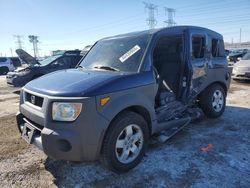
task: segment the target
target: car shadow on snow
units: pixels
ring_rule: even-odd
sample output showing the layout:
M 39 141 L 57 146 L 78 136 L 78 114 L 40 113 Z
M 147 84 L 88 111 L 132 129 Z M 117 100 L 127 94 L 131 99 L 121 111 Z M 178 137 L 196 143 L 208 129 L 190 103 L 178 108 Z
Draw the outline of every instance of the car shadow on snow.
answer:
M 219 186 L 223 181 L 223 187 L 236 187 L 249 185 L 250 164 L 250 149 L 247 143 L 250 142 L 249 134 L 250 130 L 250 108 L 239 107 L 235 106 L 227 106 L 224 115 L 217 119 L 209 119 L 205 118 L 200 122 L 190 124 L 164 143 L 158 143 L 150 145 L 143 160 L 138 166 L 126 173 L 122 174 L 116 174 L 106 169 L 98 162 L 80 162 L 82 163 L 55 160 L 47 158 L 45 162 L 45 167 L 55 178 L 55 184 L 59 187 L 116 187 L 120 186 L 133 187 L 188 187 L 193 186 L 204 187 Z

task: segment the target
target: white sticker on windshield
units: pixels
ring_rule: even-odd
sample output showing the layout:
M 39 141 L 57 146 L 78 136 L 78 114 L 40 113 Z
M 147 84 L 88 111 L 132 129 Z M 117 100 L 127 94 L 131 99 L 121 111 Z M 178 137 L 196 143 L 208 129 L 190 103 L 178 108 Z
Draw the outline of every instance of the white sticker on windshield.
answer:
M 118 59 L 123 63 L 125 61 L 134 54 L 141 49 L 138 45 L 136 45 L 127 52 Z

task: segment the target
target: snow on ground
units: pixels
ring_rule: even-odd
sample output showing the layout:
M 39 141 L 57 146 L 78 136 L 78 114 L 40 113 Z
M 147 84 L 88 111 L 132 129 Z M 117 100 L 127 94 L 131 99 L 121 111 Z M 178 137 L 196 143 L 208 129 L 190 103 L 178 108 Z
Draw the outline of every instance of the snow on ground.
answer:
M 18 95 L 15 94 L 13 89 L 8 89 L 4 82 L 4 78 L 0 76 L 0 94 L 2 99 L 0 102 L 0 187 L 77 187 L 160 187 L 245 187 L 249 187 L 250 183 L 250 83 L 240 83 L 232 82 L 230 91 L 228 94 L 227 106 L 224 115 L 217 119 L 205 119 L 201 122 L 195 123 L 189 125 L 173 137 L 164 143 L 151 144 L 142 162 L 134 169 L 124 174 L 115 174 L 107 170 L 98 162 L 85 162 L 79 163 L 73 162 L 57 161 L 49 158 L 42 152 L 33 146 L 28 146 L 20 137 L 15 126 L 15 119 L 14 115 L 18 109 Z

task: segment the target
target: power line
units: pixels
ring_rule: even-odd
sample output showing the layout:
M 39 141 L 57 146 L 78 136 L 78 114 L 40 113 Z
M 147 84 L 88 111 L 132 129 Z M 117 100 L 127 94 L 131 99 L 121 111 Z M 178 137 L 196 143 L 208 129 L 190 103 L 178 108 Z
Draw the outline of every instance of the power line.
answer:
M 146 8 L 148 12 L 148 19 L 146 19 L 146 21 L 150 29 L 156 28 L 155 27 L 157 24 L 157 20 L 155 18 L 155 13 L 157 10 L 157 5 L 151 3 L 143 2 L 145 6 L 145 10 Z
M 38 42 L 38 36 L 33 35 L 29 35 L 28 37 L 30 42 L 33 44 L 34 57 L 37 58 L 35 57 L 39 57 L 38 48 L 37 43 L 38 45 L 39 40 Z
M 168 15 L 168 19 L 163 22 L 167 24 L 167 27 L 170 27 L 176 25 L 176 21 L 175 23 L 174 18 L 176 10 L 172 8 L 164 7 L 165 15 Z
M 23 44 L 22 40 L 23 36 L 19 35 L 14 35 L 14 38 L 16 38 L 16 42 L 15 43 L 17 44 L 17 48 L 20 49 L 22 49 L 23 48 L 22 44 Z

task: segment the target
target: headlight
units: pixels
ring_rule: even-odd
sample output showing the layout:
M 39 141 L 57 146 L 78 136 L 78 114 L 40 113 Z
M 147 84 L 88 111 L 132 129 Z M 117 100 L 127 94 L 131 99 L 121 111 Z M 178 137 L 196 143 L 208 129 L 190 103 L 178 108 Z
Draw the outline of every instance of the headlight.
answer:
M 60 121 L 73 121 L 78 117 L 80 113 L 82 108 L 82 104 L 80 103 L 74 103 L 58 102 L 54 102 L 52 108 L 52 116 L 53 120 Z

